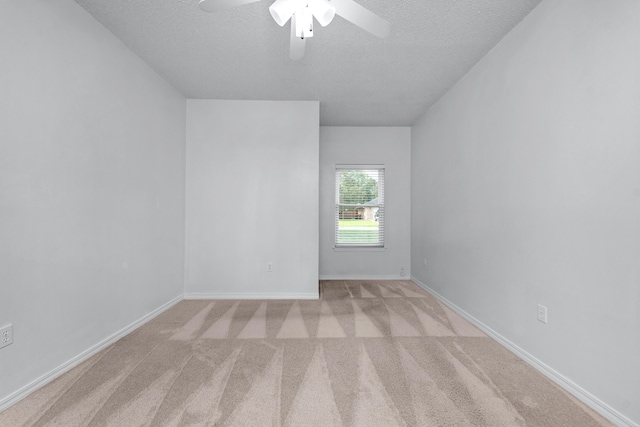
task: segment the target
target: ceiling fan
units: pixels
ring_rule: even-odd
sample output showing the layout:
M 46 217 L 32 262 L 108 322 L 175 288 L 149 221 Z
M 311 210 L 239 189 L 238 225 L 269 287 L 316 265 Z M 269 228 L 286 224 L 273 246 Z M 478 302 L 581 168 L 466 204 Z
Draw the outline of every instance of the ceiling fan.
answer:
M 387 37 L 390 33 L 390 23 L 352 0 L 277 0 L 268 8 L 277 25 L 283 26 L 291 19 L 290 57 L 293 61 L 304 57 L 306 39 L 313 36 L 313 17 L 324 27 L 330 23 L 336 14 L 365 30 L 381 38 Z M 255 2 L 260 0 L 200 0 L 199 5 L 202 10 L 208 12 L 216 12 L 223 9 L 238 6 Z

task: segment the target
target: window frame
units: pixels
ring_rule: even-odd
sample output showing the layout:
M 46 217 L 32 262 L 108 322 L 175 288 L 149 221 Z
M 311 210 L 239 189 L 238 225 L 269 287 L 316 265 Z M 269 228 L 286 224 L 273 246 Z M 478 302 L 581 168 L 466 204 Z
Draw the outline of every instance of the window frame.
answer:
M 385 184 L 386 166 L 383 164 L 336 164 L 334 171 L 334 182 L 335 186 L 334 201 L 334 251 L 382 251 L 386 250 L 386 235 L 384 231 L 385 227 Z M 361 204 L 352 204 L 340 203 L 340 172 L 349 170 L 358 170 L 362 171 L 371 170 L 378 170 L 378 203 L 373 205 L 366 206 L 373 206 L 378 208 L 378 242 L 372 243 L 355 242 L 353 243 L 339 243 L 338 239 L 340 215 L 339 216 L 340 207 L 361 207 L 365 205 Z

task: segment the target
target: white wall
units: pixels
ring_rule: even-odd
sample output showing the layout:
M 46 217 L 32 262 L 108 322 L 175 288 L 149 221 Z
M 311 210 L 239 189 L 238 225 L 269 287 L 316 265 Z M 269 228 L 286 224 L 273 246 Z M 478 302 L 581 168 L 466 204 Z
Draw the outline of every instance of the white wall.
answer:
M 318 161 L 319 103 L 313 102 L 187 100 L 187 162 L 186 261 L 185 294 L 187 298 L 207 297 L 248 298 L 310 298 L 318 296 Z M 269 263 L 274 267 L 272 272 L 266 271 Z
M 612 412 L 640 423 L 640 27 L 640 3 L 636 0 L 544 0 L 412 128 L 412 261 L 414 277 L 578 386 Z M 536 304 L 548 306 L 548 325 L 536 321 Z
M 39 1 L 10 0 L 0 2 L 0 307 L 0 324 L 13 323 L 14 343 L 0 350 L 0 405 L 20 389 L 180 295 L 183 291 L 185 100 L 74 2 L 61 0 Z
M 404 266 L 406 280 L 411 276 L 410 255 L 410 167 L 411 131 L 409 127 L 320 127 L 320 279 L 400 279 L 400 267 Z M 335 164 L 385 164 L 385 250 L 358 249 L 334 251 L 335 205 Z

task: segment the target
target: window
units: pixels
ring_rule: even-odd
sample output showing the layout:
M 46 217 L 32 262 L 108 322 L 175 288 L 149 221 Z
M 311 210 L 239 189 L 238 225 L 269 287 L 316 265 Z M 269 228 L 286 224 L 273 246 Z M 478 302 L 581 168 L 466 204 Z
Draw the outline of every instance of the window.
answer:
M 335 199 L 335 248 L 361 247 L 382 248 L 384 244 L 384 166 L 377 165 L 371 166 L 337 165 L 335 179 L 336 190 Z

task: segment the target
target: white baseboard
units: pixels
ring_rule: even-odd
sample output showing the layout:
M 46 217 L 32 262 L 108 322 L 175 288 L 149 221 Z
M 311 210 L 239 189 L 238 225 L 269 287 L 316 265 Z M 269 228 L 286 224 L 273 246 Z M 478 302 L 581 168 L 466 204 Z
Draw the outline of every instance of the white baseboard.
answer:
M 320 275 L 318 280 L 410 280 L 409 276 L 381 275 L 369 276 L 361 275 Z
M 306 300 L 319 299 L 319 292 L 311 293 L 250 293 L 226 293 L 222 292 L 202 293 L 197 293 L 185 293 L 184 298 L 186 300 L 198 300 L 202 299 L 223 300 L 272 300 L 276 299 L 281 300 L 292 300 L 290 299 Z
M 97 353 L 133 331 L 154 318 L 182 300 L 184 296 L 180 295 L 171 300 L 127 326 L 62 364 L 11 394 L 0 400 L 0 411 L 5 409 L 21 400 L 27 396 L 88 359 Z
M 412 276 L 411 280 L 426 291 L 435 297 L 459 315 L 474 325 L 516 355 L 561 387 L 567 391 L 604 417 L 619 427 L 638 427 L 638 424 L 611 407 L 566 377 L 518 346 L 471 315 L 414 277 Z

